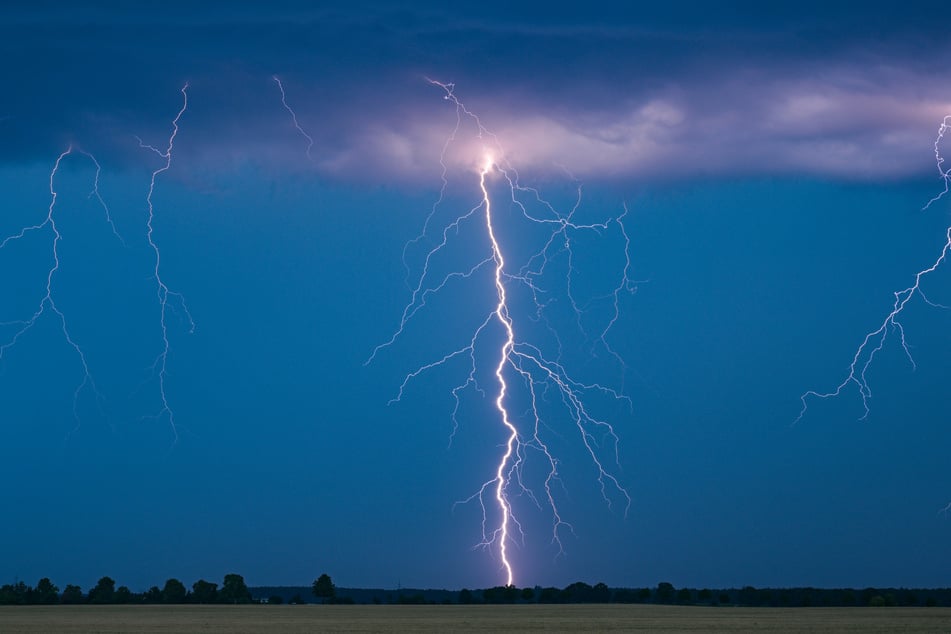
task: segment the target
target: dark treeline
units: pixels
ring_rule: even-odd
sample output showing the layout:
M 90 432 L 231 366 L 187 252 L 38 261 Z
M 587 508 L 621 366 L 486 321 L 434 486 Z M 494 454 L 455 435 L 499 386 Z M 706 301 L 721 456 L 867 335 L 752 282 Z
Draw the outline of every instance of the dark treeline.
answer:
M 937 589 L 873 588 L 858 589 L 786 588 L 759 589 L 752 587 L 721 589 L 676 588 L 672 583 L 663 582 L 652 588 L 611 588 L 601 582 L 592 586 L 581 581 L 562 588 L 537 586 L 524 588 L 500 586 L 491 588 L 454 591 L 439 589 L 405 589 L 396 590 L 353 588 L 334 588 L 334 597 L 325 602 L 367 604 L 489 604 L 566 603 L 627 603 L 718 606 L 780 607 L 841 606 L 951 606 L 951 588 Z M 251 587 L 252 594 L 263 599 L 270 597 L 286 601 L 288 597 L 301 596 L 308 588 L 295 586 L 277 587 Z
M 116 587 L 114 580 L 108 576 L 100 578 L 95 586 L 84 593 L 79 586 L 68 584 L 62 591 L 47 578 L 40 579 L 34 588 L 22 582 L 0 586 L 0 605 L 84 604 L 172 604 L 251 603 L 252 596 L 242 576 L 237 574 L 227 574 L 221 585 L 201 579 L 193 583 L 190 592 L 180 580 L 172 578 L 167 580 L 161 588 L 154 586 L 144 592 L 133 592 L 126 586 Z
M 221 585 L 201 579 L 193 583 L 189 591 L 181 580 L 173 578 L 166 580 L 163 587 L 153 586 L 144 592 L 134 593 L 126 586 L 115 587 L 116 582 L 109 576 L 101 577 L 96 585 L 84 593 L 80 587 L 75 585 L 66 585 L 62 592 L 47 578 L 41 579 L 33 588 L 22 581 L 0 586 L 0 605 L 100 604 L 216 604 L 281 603 L 302 604 L 307 602 L 303 597 L 308 591 L 321 603 L 353 603 L 352 599 L 336 596 L 336 588 L 328 574 L 321 574 L 309 589 L 299 588 L 286 598 L 279 594 L 272 594 L 265 598 L 254 596 L 240 574 L 226 574 Z
M 309 586 L 259 587 L 249 588 L 240 574 L 227 574 L 221 585 L 201 579 L 193 583 L 190 590 L 178 579 L 168 579 L 162 588 L 155 586 L 144 592 L 137 593 L 124 586 L 115 587 L 113 578 L 104 577 L 85 593 L 76 585 L 67 585 L 62 591 L 47 578 L 43 578 L 33 588 L 22 582 L 0 586 L 0 605 L 75 604 L 232 604 L 244 603 L 299 604 L 312 602 L 342 604 L 480 604 L 575 603 L 625 603 L 720 606 L 777 607 L 922 606 L 951 606 L 951 588 L 923 589 L 894 588 L 834 589 L 805 587 L 797 588 L 744 588 L 715 589 L 677 588 L 669 582 L 662 582 L 652 588 L 611 588 L 602 582 L 592 585 L 579 581 L 563 588 L 498 586 L 479 590 L 405 589 L 398 590 L 337 588 L 328 575 L 322 574 Z
M 498 587 L 477 591 L 462 590 L 459 594 L 459 603 L 630 603 L 723 606 L 774 607 L 853 606 L 951 606 L 951 588 L 937 589 L 912 589 L 898 588 L 832 589 L 805 587 L 799 588 L 771 588 L 759 589 L 749 586 L 743 588 L 717 589 L 677 588 L 669 582 L 662 582 L 653 588 L 611 588 L 601 582 L 593 586 L 583 582 L 576 582 L 564 588 L 542 587 L 520 589 L 508 587 Z

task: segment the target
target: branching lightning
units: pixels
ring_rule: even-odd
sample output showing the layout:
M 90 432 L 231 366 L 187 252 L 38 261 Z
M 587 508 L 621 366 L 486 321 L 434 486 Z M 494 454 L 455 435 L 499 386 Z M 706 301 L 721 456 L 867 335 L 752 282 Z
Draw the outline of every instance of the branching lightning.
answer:
M 59 245 L 63 237 L 58 227 L 55 214 L 57 197 L 55 180 L 63 159 L 74 153 L 79 153 L 87 157 L 96 168 L 90 198 L 94 197 L 103 209 L 105 220 L 117 240 L 127 245 L 114 224 L 109 208 L 100 193 L 99 186 L 101 167 L 96 158 L 90 153 L 71 145 L 57 157 L 49 177 L 50 202 L 45 219 L 40 223 L 24 227 L 17 233 L 7 237 L 0 244 L 0 250 L 32 233 L 49 229 L 52 234 L 50 249 L 52 264 L 46 275 L 45 292 L 33 314 L 25 319 L 3 322 L 2 326 L 14 328 L 13 334 L 0 343 L 0 358 L 21 339 L 48 310 L 56 316 L 59 321 L 66 343 L 75 350 L 83 369 L 83 378 L 74 394 L 74 415 L 78 423 L 78 398 L 87 386 L 96 394 L 96 398 L 101 401 L 102 397 L 95 385 L 85 353 L 71 333 L 65 315 L 56 302 L 54 290 L 54 279 L 60 268 Z M 192 330 L 194 325 L 181 295 L 170 290 L 160 275 L 161 254 L 154 237 L 154 210 L 153 197 L 157 176 L 170 168 L 174 141 L 178 131 L 178 123 L 187 108 L 187 83 L 181 91 L 185 102 L 172 123 L 173 131 L 164 150 L 145 144 L 139 139 L 140 146 L 154 152 L 164 159 L 164 164 L 152 172 L 147 198 L 148 217 L 147 224 L 147 241 L 154 255 L 153 275 L 156 281 L 163 347 L 152 367 L 158 374 L 160 398 L 162 405 L 156 417 L 167 415 L 176 439 L 177 435 L 173 412 L 169 405 L 166 391 L 167 361 L 169 346 L 167 319 L 170 298 L 176 300 L 184 313 Z
M 55 161 L 49 176 L 50 201 L 45 218 L 38 224 L 23 227 L 18 233 L 6 237 L 0 244 L 0 251 L 12 243 L 26 238 L 29 234 L 42 232 L 48 229 L 51 234 L 50 251 L 51 265 L 47 272 L 44 293 L 32 315 L 24 319 L 4 322 L 0 325 L 13 328 L 13 334 L 0 343 L 0 360 L 40 319 L 49 310 L 58 320 L 66 343 L 75 351 L 83 370 L 83 378 L 74 392 L 73 409 L 75 420 L 79 423 L 78 400 L 83 390 L 88 387 L 93 391 L 98 401 L 102 398 L 94 382 L 86 355 L 69 330 L 65 313 L 60 309 L 55 299 L 54 286 L 54 279 L 60 268 L 60 259 L 59 246 L 63 238 L 56 221 L 56 204 L 58 195 L 55 184 L 55 180 L 63 160 L 68 156 L 77 152 L 87 157 L 96 167 L 92 190 L 88 196 L 96 198 L 103 210 L 106 222 L 117 239 L 122 240 L 112 220 L 111 214 L 99 191 L 100 165 L 93 155 L 83 150 L 70 145 Z
M 152 366 L 158 377 L 161 408 L 153 415 L 156 419 L 167 417 L 176 442 L 178 435 L 174 412 L 169 404 L 166 385 L 167 375 L 167 363 L 170 346 L 168 331 L 168 313 L 177 305 L 181 310 L 189 326 L 189 333 L 194 332 L 195 325 L 182 294 L 170 290 L 161 277 L 161 253 L 154 237 L 154 226 L 155 214 L 153 198 L 157 177 L 170 169 L 175 139 L 179 131 L 179 121 L 188 108 L 187 82 L 181 90 L 183 98 L 182 106 L 171 123 L 172 130 L 164 150 L 148 145 L 139 139 L 140 147 L 153 151 L 163 160 L 162 164 L 152 172 L 147 197 L 147 241 L 154 255 L 153 272 L 160 311 L 160 322 L 162 341 L 161 350 Z
M 293 124 L 298 133 L 306 139 L 308 143 L 305 152 L 308 159 L 312 164 L 316 164 L 311 152 L 315 143 L 313 138 L 304 129 L 299 122 L 296 112 L 287 104 L 285 89 L 281 80 L 275 74 L 272 78 L 278 86 L 281 94 L 281 101 L 283 106 L 291 116 Z
M 915 274 L 911 285 L 893 293 L 894 297 L 892 308 L 877 328 L 867 333 L 855 353 L 845 378 L 834 390 L 824 393 L 810 390 L 800 396 L 802 407 L 794 424 L 800 421 L 807 412 L 809 398 L 827 399 L 838 396 L 852 384 L 858 389 L 864 412 L 860 420 L 866 419 L 870 413 L 869 400 L 872 394 L 867 374 L 876 356 L 884 347 L 890 334 L 896 333 L 900 345 L 912 368 L 916 368 L 916 363 L 912 355 L 901 319 L 903 313 L 910 302 L 917 297 L 930 306 L 946 309 L 950 307 L 931 301 L 922 288 L 923 281 L 944 263 L 951 249 L 951 225 L 945 232 L 946 240 L 937 258 L 928 266 Z M 941 153 L 940 144 L 949 128 L 950 115 L 943 118 L 934 143 L 934 152 L 937 168 L 944 185 L 943 190 L 926 203 L 922 209 L 926 210 L 946 195 L 951 187 L 951 170 L 943 167 L 945 161 Z
M 40 223 L 24 227 L 18 232 L 0 241 L 0 251 L 32 234 L 48 230 L 51 234 L 50 251 L 51 265 L 46 274 L 45 291 L 32 315 L 24 319 L 0 322 L 0 326 L 13 332 L 0 342 L 0 360 L 48 311 L 58 319 L 65 341 L 76 352 L 83 370 L 83 377 L 74 394 L 74 416 L 79 423 L 78 403 L 80 395 L 87 387 L 94 392 L 98 403 L 104 400 L 93 379 L 86 354 L 70 330 L 66 315 L 56 301 L 55 279 L 60 269 L 60 242 L 64 239 L 56 220 L 57 193 L 55 181 L 63 161 L 72 154 L 82 154 L 95 166 L 95 172 L 89 198 L 94 198 L 103 211 L 105 221 L 114 236 L 123 246 L 128 246 L 116 227 L 110 210 L 99 190 L 101 167 L 94 155 L 71 144 L 55 161 L 49 176 L 50 201 L 45 218 Z M 163 150 L 138 140 L 140 147 L 150 150 L 162 158 L 162 164 L 152 172 L 147 197 L 147 241 L 154 257 L 152 269 L 160 311 L 160 324 L 162 348 L 151 367 L 158 377 L 161 406 L 154 418 L 167 417 L 175 439 L 178 435 L 173 411 L 170 407 L 166 389 L 167 361 L 170 345 L 168 334 L 169 310 L 180 309 L 188 323 L 190 331 L 194 331 L 194 324 L 182 295 L 169 289 L 161 275 L 161 253 L 154 235 L 155 208 L 153 200 L 157 178 L 171 167 L 173 146 L 179 129 L 178 125 L 187 108 L 187 84 L 182 88 L 183 104 L 172 122 L 172 131 Z
M 547 509 L 552 518 L 551 540 L 562 554 L 562 534 L 573 530 L 558 508 L 556 485 L 561 485 L 559 461 L 546 438 L 554 432 L 541 407 L 553 400 L 571 423 L 594 467 L 601 494 L 608 505 L 621 500 L 626 514 L 632 499 L 617 478 L 619 437 L 611 423 L 596 415 L 585 402 L 594 393 L 631 404 L 617 389 L 573 379 L 562 363 L 561 339 L 545 315 L 553 294 L 541 280 L 555 257 L 564 253 L 568 262 L 567 298 L 580 328 L 583 314 L 594 301 L 610 299 L 611 313 L 593 340 L 620 363 L 621 359 L 608 343 L 608 334 L 619 319 L 621 295 L 636 290 L 630 275 L 630 241 L 624 225 L 627 207 L 616 217 L 597 223 L 585 223 L 574 220 L 581 203 L 580 187 L 573 207 L 565 214 L 543 199 L 538 189 L 520 185 L 518 172 L 509 162 L 499 138 L 484 126 L 479 118 L 456 97 L 453 84 L 427 80 L 444 91 L 444 98 L 455 108 L 456 122 L 440 153 L 442 187 L 419 235 L 405 246 L 403 258 L 409 280 L 412 269 L 406 260 L 409 249 L 430 240 L 436 243 L 422 258 L 422 271 L 410 286 L 411 296 L 391 337 L 373 350 L 366 363 L 371 363 L 382 351 L 396 344 L 413 318 L 426 308 L 428 299 L 453 284 L 490 273 L 495 302 L 463 346 L 408 373 L 391 403 L 402 399 L 409 384 L 424 373 L 464 359 L 469 367 L 463 382 L 453 388 L 452 439 L 459 427 L 458 416 L 467 389 L 486 395 L 478 381 L 479 358 L 484 354 L 493 356 L 494 406 L 503 437 L 501 454 L 489 478 L 468 498 L 459 503 L 478 502 L 482 513 L 482 537 L 479 546 L 497 551 L 506 585 L 514 585 L 515 573 L 511 548 L 524 542 L 525 534 L 515 512 L 514 500 L 523 494 L 540 509 Z M 603 233 L 615 229 L 623 241 L 624 266 L 612 291 L 583 305 L 576 300 L 571 281 L 575 270 L 571 238 L 585 232 Z M 479 199 L 474 206 L 449 220 L 438 233 L 429 229 L 447 198 L 449 149 L 458 143 L 463 125 L 472 125 L 481 153 L 477 170 Z M 541 248 L 519 265 L 505 255 L 519 238 L 502 235 L 490 186 L 491 180 L 507 188 L 511 210 L 544 235 Z M 447 257 L 453 237 L 477 225 L 482 224 L 489 252 L 441 277 L 432 266 L 437 257 Z M 540 345 L 523 336 L 523 317 L 517 314 L 512 294 L 517 289 L 525 293 L 535 305 L 524 318 L 534 323 L 543 323 L 556 340 L 556 357 L 546 356 Z M 544 466 L 543 495 L 537 495 L 523 478 L 531 454 L 539 456 Z M 528 405 L 521 417 L 512 412 L 516 401 Z

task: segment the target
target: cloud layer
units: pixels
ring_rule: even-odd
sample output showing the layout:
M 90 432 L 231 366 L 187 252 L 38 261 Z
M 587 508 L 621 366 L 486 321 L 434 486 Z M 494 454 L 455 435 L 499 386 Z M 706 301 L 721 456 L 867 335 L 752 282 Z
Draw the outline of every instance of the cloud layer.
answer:
M 531 174 L 565 169 L 582 179 L 681 179 L 758 174 L 798 174 L 847 179 L 906 178 L 934 171 L 932 142 L 943 115 L 951 113 L 951 90 L 940 83 L 940 71 L 951 58 L 927 21 L 883 15 L 861 24 L 849 12 L 831 10 L 824 23 L 808 11 L 710 15 L 706 21 L 659 11 L 644 15 L 507 14 L 487 5 L 486 14 L 449 14 L 436 7 L 405 11 L 369 3 L 362 14 L 280 8 L 263 14 L 250 5 L 187 11 L 181 7 L 115 12 L 104 5 L 82 13 L 62 7 L 42 11 L 7 11 L 0 54 L 19 61 L 4 70 L 4 84 L 13 88 L 0 105 L 0 159 L 7 161 L 45 160 L 66 141 L 107 148 L 128 160 L 136 155 L 131 135 L 162 136 L 185 80 L 192 84 L 193 103 L 182 132 L 193 135 L 192 158 L 220 166 L 259 161 L 285 168 L 298 164 L 302 152 L 270 75 L 281 74 L 301 123 L 315 139 L 315 168 L 330 178 L 407 182 L 430 176 L 455 121 L 454 110 L 425 76 L 457 84 L 457 95 L 496 134 L 512 164 Z M 451 157 L 455 161 L 479 160 L 462 152 Z

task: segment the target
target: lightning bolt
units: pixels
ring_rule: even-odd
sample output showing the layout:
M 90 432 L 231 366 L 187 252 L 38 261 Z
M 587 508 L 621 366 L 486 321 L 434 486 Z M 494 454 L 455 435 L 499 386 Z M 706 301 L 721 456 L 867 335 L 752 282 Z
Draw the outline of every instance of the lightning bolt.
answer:
M 859 420 L 865 420 L 870 413 L 869 399 L 873 396 L 867 374 L 877 355 L 885 346 L 890 334 L 895 333 L 902 350 L 914 370 L 917 366 L 909 346 L 901 319 L 903 313 L 910 302 L 917 297 L 929 306 L 947 309 L 951 308 L 930 300 L 922 289 L 922 282 L 944 263 L 951 249 L 951 225 L 945 232 L 946 240 L 937 258 L 928 266 L 918 271 L 909 287 L 893 292 L 894 300 L 892 307 L 878 327 L 867 333 L 854 354 L 846 378 L 831 391 L 825 393 L 812 390 L 806 392 L 800 396 L 802 407 L 793 424 L 797 423 L 807 414 L 809 398 L 827 399 L 839 396 L 852 385 L 857 389 L 863 406 L 863 413 Z M 937 168 L 945 187 L 922 208 L 926 210 L 948 193 L 951 186 L 951 170 L 943 167 L 945 160 L 941 153 L 940 146 L 951 120 L 951 115 L 944 117 L 934 142 L 934 153 Z
M 603 499 L 611 507 L 613 498 L 623 500 L 626 514 L 632 499 L 611 469 L 605 466 L 604 452 L 609 453 L 615 465 L 619 465 L 617 432 L 609 422 L 592 414 L 585 402 L 592 392 L 631 404 L 629 399 L 613 388 L 572 379 L 561 362 L 561 341 L 545 314 L 551 292 L 541 280 L 554 256 L 567 252 L 568 265 L 567 296 L 580 327 L 584 310 L 600 297 L 582 306 L 575 299 L 571 285 L 574 269 L 571 237 L 579 232 L 604 232 L 616 227 L 623 240 L 625 264 L 616 286 L 606 297 L 611 300 L 611 315 L 595 340 L 620 362 L 620 357 L 608 344 L 608 335 L 620 316 L 620 294 L 636 290 L 630 276 L 630 240 L 622 222 L 628 211 L 601 223 L 577 223 L 574 216 L 581 204 L 581 188 L 574 205 L 568 213 L 558 212 L 536 189 L 520 185 L 517 171 L 508 161 L 499 139 L 455 96 L 453 84 L 427 80 L 444 91 L 443 97 L 455 107 L 456 122 L 440 153 L 442 187 L 419 235 L 404 246 L 403 261 L 409 275 L 407 255 L 410 248 L 429 239 L 436 212 L 447 198 L 448 176 L 447 154 L 466 122 L 473 124 L 483 155 L 478 171 L 479 200 L 473 207 L 451 220 L 439 232 L 436 245 L 426 253 L 418 279 L 411 286 L 411 296 L 391 337 L 373 350 L 366 363 L 372 363 L 380 352 L 396 344 L 413 317 L 426 307 L 428 299 L 451 284 L 490 271 L 495 298 L 494 306 L 485 316 L 466 345 L 408 373 L 391 403 L 401 400 L 409 383 L 423 374 L 459 359 L 467 359 L 469 371 L 463 382 L 450 391 L 455 403 L 451 416 L 453 427 L 450 443 L 459 425 L 457 417 L 465 390 L 472 388 L 485 395 L 478 383 L 478 352 L 484 345 L 494 352 L 494 405 L 504 438 L 501 453 L 489 479 L 461 504 L 477 501 L 482 512 L 482 539 L 478 546 L 497 549 L 506 585 L 514 585 L 515 575 L 511 549 L 526 539 L 512 502 L 518 495 L 526 495 L 539 509 L 547 508 L 552 517 L 552 543 L 563 553 L 562 532 L 574 530 L 559 511 L 555 487 L 560 484 L 559 461 L 544 438 L 549 429 L 542 411 L 549 397 L 566 413 L 594 467 Z M 509 264 L 488 182 L 497 176 L 507 186 L 512 209 L 532 226 L 548 232 L 543 246 L 520 267 Z M 483 224 L 489 252 L 469 267 L 451 272 L 441 278 L 431 271 L 435 259 L 450 249 L 452 239 L 480 219 Z M 554 361 L 544 355 L 540 346 L 520 336 L 510 292 L 515 289 L 526 289 L 534 304 L 534 315 L 527 315 L 531 321 L 544 322 L 557 342 L 558 354 Z M 535 494 L 523 478 L 530 454 L 538 454 L 545 466 L 544 497 Z M 527 403 L 527 412 L 521 417 L 512 414 L 516 390 Z M 501 330 L 502 344 L 490 343 L 492 330 Z M 498 514 L 497 524 L 490 521 L 493 514 Z
M 503 327 L 506 335 L 495 372 L 499 387 L 495 404 L 508 435 L 505 445 L 505 451 L 498 465 L 495 480 L 495 498 L 502 515 L 502 521 L 498 529 L 498 541 L 501 561 L 506 572 L 507 580 L 506 585 L 513 585 L 513 573 L 511 564 L 507 556 L 509 521 L 512 516 L 511 506 L 505 494 L 506 472 L 513 455 L 518 438 L 518 430 L 509 419 L 509 414 L 505 405 L 505 398 L 508 388 L 503 371 L 511 361 L 515 344 L 514 328 L 509 313 L 505 288 L 503 281 L 505 262 L 492 222 L 492 206 L 485 182 L 486 176 L 492 168 L 492 161 L 489 157 L 480 173 L 479 187 L 482 192 L 487 233 L 492 246 L 492 258 L 495 264 L 494 279 L 498 300 L 494 315 Z
M 28 318 L 0 323 L 3 327 L 13 327 L 13 333 L 0 344 L 0 360 L 40 319 L 49 310 L 59 322 L 66 343 L 75 351 L 83 370 L 83 378 L 74 392 L 73 411 L 75 420 L 79 425 L 78 401 L 81 393 L 88 386 L 96 396 L 97 401 L 101 402 L 102 397 L 94 382 L 86 355 L 70 331 L 65 314 L 57 304 L 54 292 L 54 279 L 60 268 L 59 246 L 63 237 L 57 225 L 55 212 L 58 195 L 55 185 L 56 176 L 64 159 L 71 154 L 80 153 L 89 159 L 96 168 L 90 199 L 94 196 L 104 211 L 105 220 L 117 238 L 123 241 L 112 220 L 110 211 L 99 192 L 100 165 L 92 154 L 71 145 L 56 158 L 49 176 L 50 201 L 45 218 L 40 223 L 23 227 L 20 231 L 5 238 L 0 243 L 0 250 L 5 249 L 10 244 L 24 239 L 30 234 L 48 229 L 51 233 L 50 252 L 52 263 L 46 274 L 45 292 L 33 313 Z
M 281 94 L 281 101 L 283 106 L 291 116 L 293 124 L 298 133 L 306 139 L 308 143 L 305 152 L 308 159 L 311 163 L 317 165 L 311 153 L 313 147 L 315 143 L 313 138 L 306 132 L 299 122 L 296 112 L 287 103 L 284 85 L 277 75 L 271 77 L 277 84 Z
M 153 198 L 158 176 L 169 170 L 171 166 L 174 143 L 179 131 L 179 121 L 186 111 L 188 106 L 187 83 L 181 89 L 183 100 L 181 108 L 171 123 L 172 131 L 164 149 L 157 148 L 138 139 L 140 147 L 152 151 L 162 159 L 160 166 L 152 172 L 146 200 L 147 204 L 147 240 L 154 256 L 153 276 L 156 283 L 156 290 L 159 307 L 161 336 L 162 340 L 161 349 L 152 367 L 158 378 L 161 407 L 152 417 L 156 419 L 167 418 L 174 437 L 173 444 L 178 440 L 178 432 L 174 412 L 169 403 L 167 391 L 167 364 L 170 345 L 168 330 L 168 318 L 170 310 L 174 310 L 177 304 L 189 325 L 189 334 L 194 332 L 195 324 L 182 295 L 169 289 L 161 275 L 161 253 L 154 236 L 154 228 L 155 212 Z

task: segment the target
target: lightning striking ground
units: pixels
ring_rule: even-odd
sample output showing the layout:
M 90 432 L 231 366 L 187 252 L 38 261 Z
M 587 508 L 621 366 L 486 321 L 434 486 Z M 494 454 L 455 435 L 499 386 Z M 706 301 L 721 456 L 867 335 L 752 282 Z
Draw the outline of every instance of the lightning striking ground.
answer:
M 162 342 L 161 349 L 152 366 L 158 377 L 161 406 L 153 416 L 156 420 L 167 417 L 174 439 L 173 444 L 178 438 L 178 430 L 175 420 L 175 414 L 169 403 L 167 391 L 167 365 L 170 346 L 168 327 L 169 312 L 177 304 L 188 324 L 190 333 L 194 332 L 195 324 L 185 302 L 184 298 L 180 293 L 170 290 L 161 276 L 161 253 L 154 236 L 154 228 L 155 212 L 153 198 L 158 176 L 170 169 L 175 139 L 179 131 L 179 122 L 188 107 L 187 82 L 181 89 L 183 100 L 181 108 L 171 123 L 172 131 L 168 139 L 165 149 L 160 149 L 139 140 L 140 147 L 150 150 L 162 159 L 162 164 L 152 172 L 147 197 L 147 240 L 154 256 L 153 273 L 160 312 L 160 323 Z
M 626 513 L 632 500 L 616 475 L 619 438 L 611 423 L 594 413 L 587 402 L 592 395 L 631 403 L 619 390 L 596 383 L 583 383 L 571 377 L 562 363 L 562 341 L 546 314 L 557 298 L 543 280 L 553 261 L 564 253 L 567 260 L 566 298 L 582 331 L 582 318 L 588 307 L 600 300 L 610 301 L 610 313 L 593 341 L 620 363 L 621 357 L 608 344 L 609 333 L 619 319 L 621 295 L 636 290 L 630 276 L 630 241 L 623 222 L 628 210 L 603 222 L 585 223 L 574 219 L 582 202 L 580 188 L 570 212 L 561 212 L 543 198 L 537 189 L 520 185 L 518 172 L 509 162 L 500 140 L 455 95 L 453 84 L 427 80 L 444 91 L 444 98 L 455 108 L 456 122 L 440 153 L 442 187 L 420 233 L 404 247 L 403 260 L 409 277 L 413 268 L 406 262 L 410 250 L 432 240 L 435 244 L 423 257 L 421 271 L 410 285 L 411 296 L 391 337 L 373 350 L 366 363 L 371 363 L 384 350 L 395 345 L 431 297 L 462 281 L 488 276 L 495 300 L 465 345 L 408 373 L 391 403 L 401 400 L 410 383 L 424 373 L 464 359 L 469 367 L 463 381 L 450 391 L 455 403 L 451 415 L 454 437 L 459 427 L 458 417 L 466 390 L 487 393 L 479 384 L 480 356 L 492 356 L 494 408 L 502 436 L 501 453 L 489 477 L 471 496 L 459 503 L 478 502 L 482 509 L 482 539 L 478 545 L 496 551 L 506 586 L 515 585 L 515 565 L 511 548 L 525 542 L 525 533 L 515 511 L 514 500 L 523 494 L 540 509 L 547 509 L 552 519 L 551 540 L 561 555 L 563 531 L 574 531 L 559 509 L 557 486 L 562 485 L 559 459 L 550 448 L 549 435 L 559 436 L 545 412 L 553 404 L 570 420 L 586 455 L 590 458 L 602 496 L 608 505 L 621 499 Z M 624 267 L 611 291 L 580 305 L 571 286 L 575 268 L 571 241 L 575 235 L 591 232 L 601 234 L 615 229 L 623 242 Z M 437 234 L 430 228 L 448 197 L 448 154 L 467 124 L 474 128 L 473 152 L 479 153 L 477 202 L 467 211 L 452 217 Z M 476 231 L 480 223 L 488 251 L 444 275 L 436 273 L 435 260 L 451 256 L 455 238 L 465 231 Z M 507 255 L 520 239 L 501 228 L 519 218 L 544 236 L 539 249 L 519 262 Z M 556 356 L 546 356 L 541 345 L 520 333 L 527 328 L 523 321 L 543 324 L 555 342 Z M 535 454 L 542 460 L 541 496 L 528 484 L 525 470 Z M 508 208 L 495 209 L 490 183 L 506 188 Z M 521 291 L 534 306 L 526 315 L 519 312 L 513 294 Z M 525 407 L 525 414 L 514 415 L 513 407 Z
M 948 309 L 950 307 L 931 301 L 921 287 L 925 279 L 941 267 L 951 250 L 951 225 L 945 231 L 945 242 L 937 258 L 928 266 L 915 273 L 912 284 L 901 290 L 893 292 L 894 300 L 892 307 L 878 327 L 867 333 L 855 352 L 844 380 L 829 392 L 808 391 L 801 395 L 801 410 L 793 424 L 797 423 L 807 414 L 809 398 L 827 399 L 839 396 L 851 385 L 858 390 L 863 409 L 860 420 L 864 420 L 869 416 L 872 393 L 867 374 L 877 354 L 885 347 L 890 334 L 895 333 L 901 348 L 913 369 L 917 367 L 910 349 L 901 317 L 909 303 L 917 297 L 929 306 Z M 945 160 L 941 153 L 940 146 L 951 120 L 950 115 L 944 117 L 934 142 L 934 152 L 937 169 L 944 185 L 944 189 L 926 203 L 922 210 L 927 210 L 946 195 L 951 187 L 951 170 L 943 167 Z
M 63 238 L 56 221 L 56 204 L 58 195 L 55 184 L 56 177 L 62 162 L 66 157 L 77 152 L 87 157 L 96 167 L 92 190 L 88 196 L 96 198 L 104 212 L 105 220 L 118 240 L 123 241 L 112 220 L 111 214 L 99 191 L 100 165 L 92 154 L 71 145 L 57 157 L 49 175 L 49 186 L 50 200 L 45 218 L 40 223 L 23 227 L 18 233 L 10 235 L 0 242 L 0 251 L 15 242 L 25 239 L 29 234 L 41 232 L 48 229 L 51 235 L 50 248 L 51 265 L 47 272 L 44 292 L 34 312 L 27 318 L 4 322 L 0 325 L 13 328 L 13 332 L 0 345 L 0 360 L 43 316 L 49 310 L 59 322 L 66 343 L 75 351 L 83 371 L 83 376 L 74 393 L 73 406 L 74 417 L 79 424 L 78 401 L 83 390 L 88 387 L 92 390 L 98 400 L 103 399 L 94 382 L 86 355 L 70 331 L 65 314 L 57 304 L 54 291 L 54 280 L 60 269 L 59 245 Z

